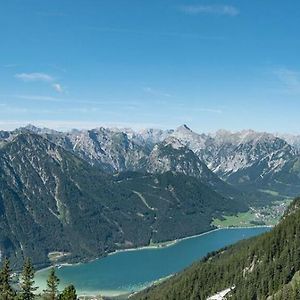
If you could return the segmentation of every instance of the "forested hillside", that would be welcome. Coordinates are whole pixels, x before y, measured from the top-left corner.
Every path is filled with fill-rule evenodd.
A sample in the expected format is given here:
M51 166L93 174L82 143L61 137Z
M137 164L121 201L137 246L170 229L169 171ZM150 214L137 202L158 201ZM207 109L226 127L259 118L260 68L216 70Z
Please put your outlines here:
M19 266L24 257L31 257L34 264L39 267L49 264L49 255L53 252L65 253L64 260L76 261L98 257L116 249L148 245L152 241L160 242L206 231L212 228L210 224L213 217L248 209L246 205L238 199L232 199L222 196L196 178L169 172L159 175L135 173L120 174L114 176L106 174L97 166L92 166L82 159L38 135L30 133L19 134L0 149L0 248L2 256L9 256L14 268Z
M300 262L300 198L297 198L291 205L280 223L273 230L258 237L243 241L237 244L209 255L200 262L193 265L189 268L157 286L148 289L132 298L135 299L152 300L157 299L194 299L205 299L219 292L228 288L233 288L230 298L238 300L243 299L300 299L300 282L299 278Z

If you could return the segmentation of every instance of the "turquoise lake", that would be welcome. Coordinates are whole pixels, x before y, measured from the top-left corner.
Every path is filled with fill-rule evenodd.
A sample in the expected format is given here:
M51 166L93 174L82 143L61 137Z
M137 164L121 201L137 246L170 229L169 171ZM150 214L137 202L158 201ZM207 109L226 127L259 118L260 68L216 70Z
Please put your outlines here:
M123 294L139 290L148 286L153 282L182 270L208 253L234 243L240 240L258 235L270 230L272 228L266 227L257 227L253 228L235 228L215 230L195 237L184 239L170 246L159 248L152 248L129 251L118 252L112 255L87 263L69 266L64 266L56 270L58 275L61 280L61 287L70 284L74 284L79 295L93 295L100 294L108 296ZM49 270L42 270L36 273L36 285L44 289Z

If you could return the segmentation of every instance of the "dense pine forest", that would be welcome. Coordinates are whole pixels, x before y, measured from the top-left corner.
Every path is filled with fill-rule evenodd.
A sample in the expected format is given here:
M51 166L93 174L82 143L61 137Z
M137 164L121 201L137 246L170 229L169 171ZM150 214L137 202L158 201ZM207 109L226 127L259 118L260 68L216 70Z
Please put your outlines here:
M271 231L260 236L248 240L242 241L237 244L208 255L200 262L193 265L184 271L159 285L151 288L133 297L135 299L145 300L164 299L196 299L203 300L228 288L233 288L229 299L235 300L246 299L265 299L269 300L294 299L300 299L300 278L299 274L300 266L300 198L294 200L278 225Z

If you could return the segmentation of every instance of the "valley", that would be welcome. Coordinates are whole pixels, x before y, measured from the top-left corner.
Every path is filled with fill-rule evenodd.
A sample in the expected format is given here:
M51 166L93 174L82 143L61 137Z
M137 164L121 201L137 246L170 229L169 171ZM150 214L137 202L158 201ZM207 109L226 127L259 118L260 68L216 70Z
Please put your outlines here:
M237 241L269 230L279 222L294 195L300 192L299 185L298 150L272 135L251 132L244 132L239 134L219 133L214 136L194 133L185 125L175 130L162 131L154 130L139 132L128 130L102 128L86 131L59 132L30 126L1 134L0 146L0 198L2 210L1 219L0 246L2 255L10 258L14 271L19 269L24 257L30 256L37 270L53 265L61 266L56 270L62 279L61 288L73 281L81 294L94 295L98 291L107 296L131 293L148 287L153 283L180 271L205 255ZM47 276L47 271L38 271L38 282L41 287ZM228 161L224 170L214 168L212 158L219 164ZM229 153L234 153L240 148L239 162ZM141 270L132 269L130 264L143 266ZM219 233L213 229L222 230L223 239L216 237ZM153 264L145 268L145 259ZM123 266L123 273L118 270L119 265ZM215 159L211 146L218 155ZM81 276L76 279L72 272ZM183 251L182 245L189 245ZM261 166L262 160L268 161ZM170 259L168 269L166 262Z
M152 242L162 242L200 233L213 229L210 224L212 219L225 213L234 213L247 210L247 204L234 197L239 194L213 175L211 183L220 183L232 194L231 198L223 196L198 178L180 173L167 172L154 174L137 172L125 172L112 175L89 163L45 138L34 133L21 133L1 148L0 165L0 198L2 206L0 244L2 255L10 257L13 267L17 269L25 255L30 257L38 268L51 264L47 254L54 252L68 252L69 256L62 256L57 262L74 262L96 258L118 249L145 246ZM33 247L38 242L39 248Z
M300 129L298 120L300 109L300 70L299 55L300 1L267 1L153 0L108 1L92 0L0 0L0 300L300 300Z

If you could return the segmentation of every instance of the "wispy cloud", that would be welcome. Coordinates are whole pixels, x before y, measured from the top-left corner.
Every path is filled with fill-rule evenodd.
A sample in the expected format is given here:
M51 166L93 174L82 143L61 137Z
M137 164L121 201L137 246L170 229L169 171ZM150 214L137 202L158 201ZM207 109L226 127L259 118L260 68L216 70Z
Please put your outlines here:
M182 12L183 12L187 14L194 15L204 14L219 15L229 16L233 17L239 15L240 12L239 9L234 6L228 5L184 5L179 8Z
M41 73L38 72L34 73L21 73L15 74L15 78L16 78L23 81L24 82L42 82L50 84L52 88L53 89L58 93L63 93L64 91L64 89L60 83L54 81L56 81L57 80L53 76L46 73Z
M63 86L62 88L61 84L57 83L53 83L55 84L52 84L53 89L57 92L59 93L63 93L64 91Z
M45 82L52 82L56 79L50 75L45 73L18 73L20 74L16 74L15 77L16 78L25 82L38 82L36 81Z
M287 91L291 93L300 93L300 71L297 71L286 68L278 68L273 72L277 78L284 86L286 90Z
M144 92L145 92L154 96L170 97L171 97L171 94L158 90L154 89L150 87L145 87L143 88Z

